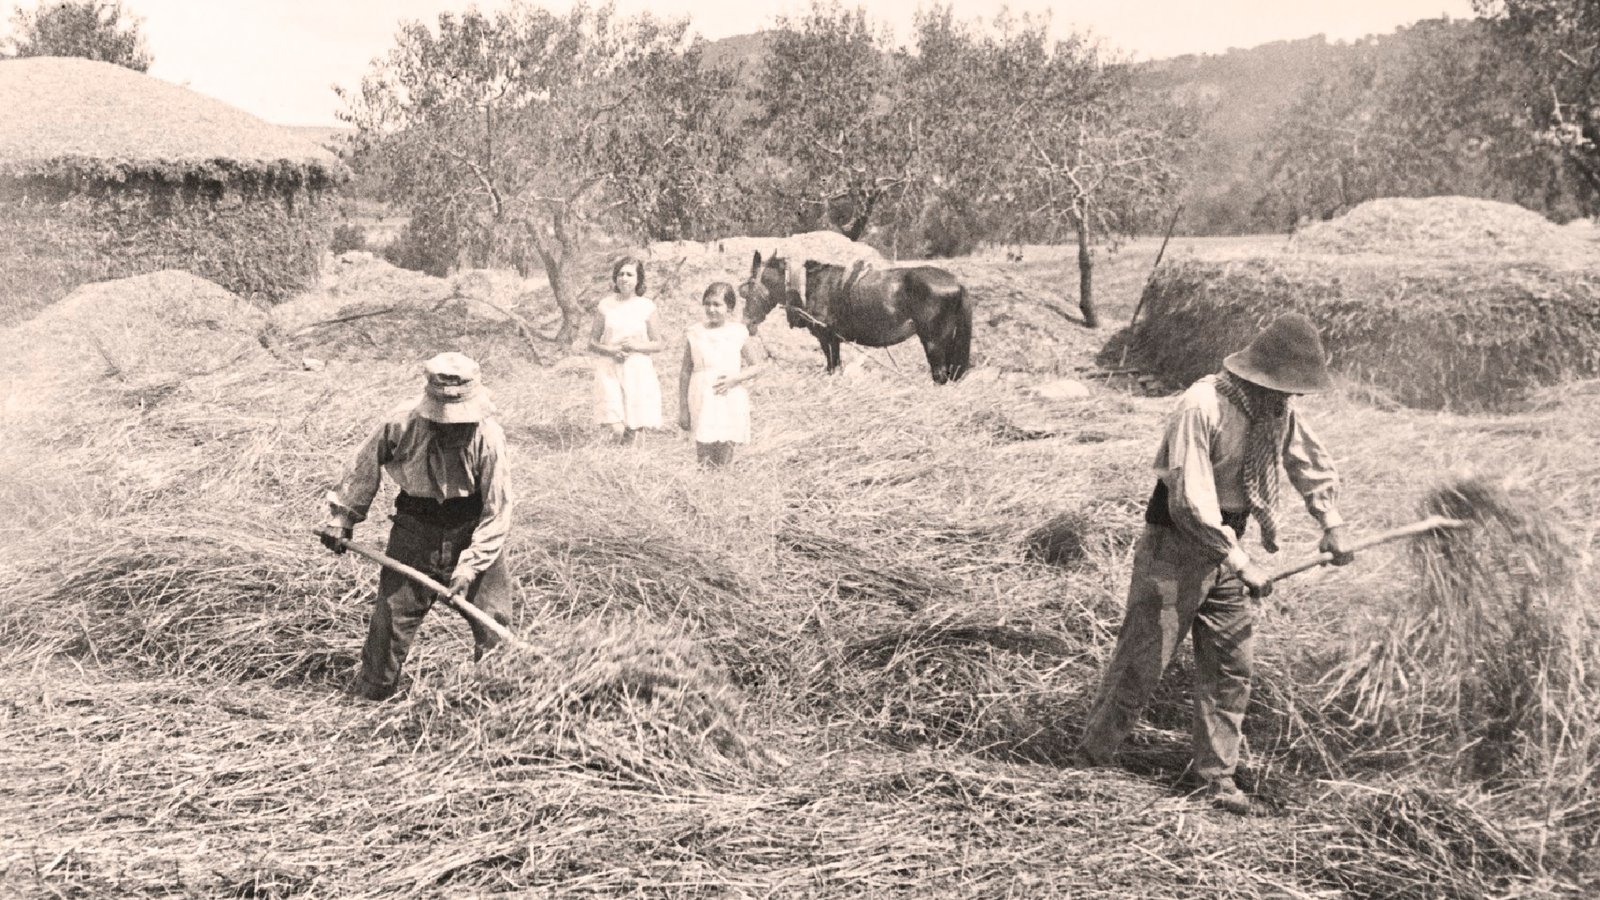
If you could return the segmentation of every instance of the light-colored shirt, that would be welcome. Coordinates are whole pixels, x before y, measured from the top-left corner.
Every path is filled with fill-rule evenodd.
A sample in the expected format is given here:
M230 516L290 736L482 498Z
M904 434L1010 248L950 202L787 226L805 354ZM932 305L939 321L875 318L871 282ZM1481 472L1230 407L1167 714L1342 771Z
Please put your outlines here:
M1170 514L1177 528L1235 571L1251 562L1232 530L1223 525L1222 511L1243 512L1249 508L1243 477L1249 420L1237 406L1220 396L1208 377L1197 381L1180 397L1171 413L1153 465L1168 489ZM1292 400L1287 405L1282 450L1283 467L1311 515L1326 529L1344 523L1336 507L1338 481L1332 457L1295 412Z
M345 528L365 519L384 472L407 495L440 501L481 495L483 512L473 533L470 546L460 554L457 571L483 572L500 556L510 527L512 504L505 462L506 444L503 430L493 418L480 421L471 438L458 448L443 447L430 423L409 406L392 411L357 452L347 474L327 496L334 523Z

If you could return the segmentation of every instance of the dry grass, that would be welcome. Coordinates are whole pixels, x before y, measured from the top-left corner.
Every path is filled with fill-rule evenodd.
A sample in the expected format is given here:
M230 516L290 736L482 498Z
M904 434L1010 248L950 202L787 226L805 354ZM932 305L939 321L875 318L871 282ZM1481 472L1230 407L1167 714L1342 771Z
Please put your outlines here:
M1347 569L1309 574L1281 587L1289 606L1264 612L1248 779L1265 814L1236 821L1187 800L1185 671L1174 672L1128 750L1130 773L1060 768L1115 632L1156 431L1168 402L1097 391L1086 401L1042 404L1023 380L984 376L942 389L917 374L872 369L826 380L811 359L782 363L756 390L756 438L729 471L697 470L688 443L658 434L641 449L608 447L588 424L588 374L522 365L508 352L485 361L514 449L518 510L511 551L520 632L540 650L472 664L464 627L441 611L424 628L405 697L372 707L338 694L359 645L374 571L359 560L328 556L304 531L321 514L319 494L381 409L413 394L413 362L335 356L318 372L262 355L216 372L178 372L162 394L131 403L128 386L97 371L39 388L54 417L8 417L0 445L0 493L9 503L0 573L25 602L0 603L0 764L8 774L0 814L0 878L24 895L458 896L465 895L1270 897L1351 895L1524 896L1591 890L1599 789L1578 775L1579 743L1545 759L1512 742L1506 771L1488 780L1442 737L1421 754L1412 745L1441 732L1383 731L1355 722L1323 676L1426 596L1430 583L1401 552L1374 551ZM1546 503L1527 523L1560 525L1580 584L1595 533L1571 529L1600 498L1581 466L1597 453L1592 395L1556 397L1517 420L1380 411L1335 395L1306 405L1349 480L1341 504L1361 532L1411 519L1427 474L1471 461L1513 477ZM1462 653L1431 677L1480 699ZM202 355L229 343L226 328L169 334ZM1440 697L1431 684L1390 694L1405 716ZM1286 516L1285 544L1309 550L1316 538L1304 516ZM1071 532L1077 551L1041 561L1038 547ZM1574 740L1585 721L1563 708ZM688 313L670 308L669 337ZM710 274L685 265L681 284ZM669 398L676 367L660 365Z
M0 121L0 173L10 177L78 174L115 180L130 173L148 173L171 179L197 174L224 180L242 172L298 180L309 178L336 180L345 177L344 167L330 151L287 130L262 121L242 111L184 88L110 63L74 58L34 58L8 61L0 69L0 108L8 112Z

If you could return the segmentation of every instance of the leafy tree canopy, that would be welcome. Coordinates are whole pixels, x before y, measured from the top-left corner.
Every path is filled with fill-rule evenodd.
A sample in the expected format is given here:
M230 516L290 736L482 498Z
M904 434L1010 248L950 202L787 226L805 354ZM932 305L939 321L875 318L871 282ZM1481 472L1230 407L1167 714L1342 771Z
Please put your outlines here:
M15 36L10 40L17 57L57 56L78 57L108 62L141 72L148 71L153 59L145 44L138 19L128 14L120 0L44 0L30 12L16 7L11 20Z
M582 313L573 280L573 265L598 231L659 238L706 237L717 231L734 198L731 171L739 155L727 107L733 96L731 75L701 62L699 45L687 41L685 22L664 22L649 15L620 19L610 5L592 8L580 3L563 16L521 3L491 15L476 10L439 16L436 30L418 22L403 26L388 57L376 61L358 91L343 94L348 107L342 116L359 129L354 152L367 162L388 196L410 208L413 238L433 252L432 267L441 271L458 264L514 266L524 272L542 266L564 313L563 340L578 333Z

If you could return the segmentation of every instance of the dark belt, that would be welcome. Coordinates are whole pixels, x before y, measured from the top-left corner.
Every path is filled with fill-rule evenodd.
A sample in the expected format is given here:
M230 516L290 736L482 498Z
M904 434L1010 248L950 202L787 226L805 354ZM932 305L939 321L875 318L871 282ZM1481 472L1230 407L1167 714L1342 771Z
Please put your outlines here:
M441 500L413 496L402 492L396 498L395 511L430 524L448 528L475 522L482 517L483 505L481 494Z
M1164 481L1158 479L1146 508L1144 519L1147 524L1168 527L1176 527L1170 511L1168 490ZM1241 537L1248 523L1249 515L1248 511L1232 511L1222 510L1223 524L1234 531L1237 537Z

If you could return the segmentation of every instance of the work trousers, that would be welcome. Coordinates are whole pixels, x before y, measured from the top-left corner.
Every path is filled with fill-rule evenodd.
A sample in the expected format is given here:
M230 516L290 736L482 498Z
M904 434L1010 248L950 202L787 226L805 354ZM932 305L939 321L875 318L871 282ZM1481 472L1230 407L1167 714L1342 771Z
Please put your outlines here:
M438 596L398 573L383 568L362 657L362 668L352 691L368 699L381 700L393 695L399 686L401 671L415 636ZM390 534L386 555L425 573L446 586L462 550L469 545L476 521L449 526L397 511ZM510 623L510 583L503 554L475 579L467 595L467 601L503 625ZM476 660L498 643L498 636L463 614L473 632Z
M1148 524L1138 542L1124 620L1078 749L1094 763L1109 762L1138 720L1182 639L1192 631L1195 656L1193 739L1195 770L1209 782L1233 777L1238 763L1242 725L1248 703L1253 666L1254 601L1236 575L1224 575L1221 566L1171 526Z

